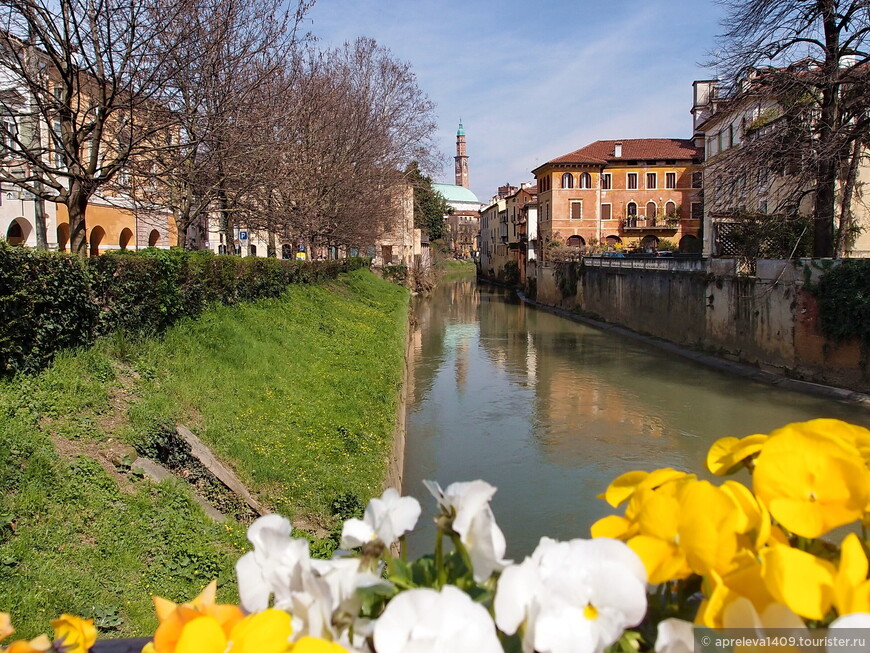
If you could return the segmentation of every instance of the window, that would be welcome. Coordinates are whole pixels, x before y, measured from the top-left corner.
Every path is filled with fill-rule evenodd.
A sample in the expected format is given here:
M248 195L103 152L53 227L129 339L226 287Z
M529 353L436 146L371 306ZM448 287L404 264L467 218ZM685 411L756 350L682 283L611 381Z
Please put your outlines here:
M702 188L703 177L703 173L701 171L697 171L692 173L692 188Z
M573 176L569 173L565 173L562 175L561 186L564 189L568 189L573 188L574 184Z
M675 172L667 172L666 175L666 189L675 189L677 186L677 176Z
M655 202L649 201L646 206L646 218L651 219L655 219L657 212L657 207Z
M603 173L601 176L601 189L608 190L612 188L612 177L611 173Z
M637 215L637 204L634 202L630 202L627 206L627 215L631 217L636 217Z
M592 183L591 176L588 172L583 172L580 177L580 189L588 189L592 187Z
M657 177L656 173L646 173L646 189L657 189Z
M582 219L582 200L571 200L570 205L570 219L574 220L578 220Z
M601 204L601 220L612 220L612 209L611 204Z
M690 209L690 219L695 220L700 220L702 217L703 207L702 203L698 202L692 202Z
M666 216L671 217L677 217L676 206L673 201L668 201L665 206L665 212Z
M627 173L627 189L638 189L638 173Z

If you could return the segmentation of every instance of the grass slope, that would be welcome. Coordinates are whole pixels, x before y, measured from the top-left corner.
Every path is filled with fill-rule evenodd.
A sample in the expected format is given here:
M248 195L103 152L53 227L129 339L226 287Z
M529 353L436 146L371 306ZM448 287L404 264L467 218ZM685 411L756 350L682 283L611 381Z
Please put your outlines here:
M152 484L117 462L107 462L121 443L143 444L158 427L181 422L191 427L273 510L332 527L335 507L347 510L378 492L384 477L401 371L408 293L361 270L330 284L290 287L284 297L241 306L216 308L169 331L163 339L132 342L118 334L88 350L62 356L44 373L0 384L0 611L11 612L19 636L30 637L49 629L48 621L65 611L95 617L106 637L151 634L156 624L149 596L153 593L177 600L190 599L213 577L221 579L220 601L236 601L233 562L246 547L243 523L216 524L204 516L181 480Z

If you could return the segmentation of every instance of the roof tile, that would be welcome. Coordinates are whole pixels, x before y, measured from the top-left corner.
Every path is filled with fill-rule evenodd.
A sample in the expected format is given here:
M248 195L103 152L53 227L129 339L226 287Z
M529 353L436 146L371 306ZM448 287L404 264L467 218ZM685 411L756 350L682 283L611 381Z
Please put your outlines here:
M692 139L647 138L643 139L600 140L572 152L551 160L547 163L586 163L605 164L621 160L658 159L700 159L703 155L703 149L695 146ZM622 156L615 158L615 146L618 142L622 144Z

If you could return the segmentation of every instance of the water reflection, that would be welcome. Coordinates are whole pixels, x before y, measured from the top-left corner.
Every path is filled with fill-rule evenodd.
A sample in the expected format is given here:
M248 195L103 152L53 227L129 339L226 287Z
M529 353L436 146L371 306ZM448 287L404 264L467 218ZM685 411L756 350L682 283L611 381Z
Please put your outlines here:
M821 417L835 417L870 426L870 417L864 409L793 393L711 370L651 347L551 315L520 304L501 289L477 284L470 278L441 285L430 298L419 300L414 307L416 325L413 331L414 383L408 414L408 439L405 469L406 492L420 498L429 514L433 503L420 482L428 477L441 483L482 478L499 487L493 506L514 558L529 553L543 534L563 539L588 535L589 524L611 511L596 497L613 477L631 469L669 466L700 471L709 445L718 437L764 432L788 422ZM410 539L411 553L431 551L432 526Z

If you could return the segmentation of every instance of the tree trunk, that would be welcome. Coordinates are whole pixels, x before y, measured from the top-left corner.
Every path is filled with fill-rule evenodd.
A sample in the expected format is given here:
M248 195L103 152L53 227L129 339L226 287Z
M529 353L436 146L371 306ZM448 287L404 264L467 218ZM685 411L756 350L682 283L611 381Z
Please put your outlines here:
M820 147L824 148L833 142L835 125L840 125L840 89L837 80L839 64L839 33L837 27L836 2L832 0L818 0L818 6L821 11L825 40L825 59L823 67L826 83L822 91L817 138ZM814 234L813 257L818 258L832 257L834 253L833 227L835 214L836 186L838 167L835 157L829 154L820 160L817 172L814 208Z
M273 258L277 258L277 254L276 239L275 234L272 230L268 231L267 250L267 257Z
M34 196L34 215L36 242L36 248L39 250L48 250L47 229L45 214L44 199L38 196Z
M89 254L88 248L87 229L85 215L89 197L79 182L74 180L71 184L70 189L66 202L69 217L70 239L70 252L82 258L87 258Z

